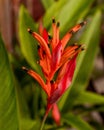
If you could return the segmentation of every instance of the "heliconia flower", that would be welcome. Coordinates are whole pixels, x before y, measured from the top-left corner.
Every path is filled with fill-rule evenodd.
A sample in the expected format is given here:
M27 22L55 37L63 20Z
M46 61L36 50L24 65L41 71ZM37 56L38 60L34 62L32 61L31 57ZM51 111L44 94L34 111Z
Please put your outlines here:
M52 108L52 116L55 121L57 125L60 125L60 119L61 117L57 104L55 103Z
M72 81L76 65L76 59L78 55L78 53L82 51L83 49L82 45L75 44L67 47L66 46L68 42L74 33L78 31L86 22L81 22L83 23L78 24L68 31L65 36L61 39L59 37L59 22L56 23L55 19L52 20L53 37L52 38L43 26L41 22L39 28L40 34L37 33L32 31L31 29L28 29L28 31L38 42L39 43L38 48L38 53L40 58L39 63L40 67L41 66L43 74L44 74L46 81L44 81L40 75L34 71L25 67L23 67L23 71L24 70L36 80L37 80L40 85L42 88L46 93L48 98L47 99L47 104L46 115L48 114L51 108L52 108L52 114L57 124L60 124L60 115L56 104L59 99L69 87ZM55 75L57 72L57 76L55 79Z

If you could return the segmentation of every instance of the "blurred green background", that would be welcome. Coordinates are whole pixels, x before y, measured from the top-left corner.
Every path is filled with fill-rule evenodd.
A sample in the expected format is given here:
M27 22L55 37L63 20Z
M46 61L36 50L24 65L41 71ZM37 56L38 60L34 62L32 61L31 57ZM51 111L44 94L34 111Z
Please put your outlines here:
M37 41L30 36L27 31L27 28L30 28L38 33L38 23L41 18L45 27L51 34L51 23L53 16L58 21L60 21L60 37L62 37L68 30L79 22L86 21L87 23L79 32L74 35L69 44L75 43L84 44L85 46L85 51L80 54L77 60L77 66L75 72L73 81L71 86L68 90L63 96L58 103L59 108L61 113L61 125L57 126L54 122L50 114L47 119L44 129L47 130L104 130L104 0L0 0L0 34L1 32L0 41L0 130L38 130L40 126L45 110L46 106L46 96L38 84L32 78L22 71L21 67L26 66L33 69L39 73L41 73L40 68L37 62L39 58L37 54Z

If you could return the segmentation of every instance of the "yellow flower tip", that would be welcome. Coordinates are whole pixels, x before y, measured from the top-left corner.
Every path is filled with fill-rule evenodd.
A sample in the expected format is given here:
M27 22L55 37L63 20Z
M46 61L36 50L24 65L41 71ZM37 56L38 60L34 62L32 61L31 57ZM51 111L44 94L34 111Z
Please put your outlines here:
M78 43L74 43L73 46L79 45L78 44Z
M22 69L27 72L29 70L27 68L23 66Z
M40 64L40 62L38 61L35 63Z
M85 24L88 22L84 21L84 25Z
M27 30L31 35L33 32L29 27Z

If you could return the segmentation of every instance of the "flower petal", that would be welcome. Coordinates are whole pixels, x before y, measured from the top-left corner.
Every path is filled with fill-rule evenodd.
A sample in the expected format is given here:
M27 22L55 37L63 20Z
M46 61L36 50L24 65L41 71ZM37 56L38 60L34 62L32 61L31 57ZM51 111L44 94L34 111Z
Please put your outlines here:
M55 47L56 41L56 31L57 33L56 29L57 27L56 26L56 22L54 18L52 19L52 23L53 35L52 44L51 42L52 46L52 51Z
M48 96L50 96L50 87L48 86L47 88L47 86L44 82L40 75L38 74L32 70L25 68L27 67L23 67L21 68L25 71L36 80L38 81L38 82L46 93L47 93Z
M67 64L66 70L64 75L58 85L56 89L52 94L50 98L48 100L50 104L52 104L56 102L65 91L70 85L72 80L75 68L76 64L76 59L77 55L73 57Z
M43 37L47 44L48 44L48 34L47 30L43 27L42 20L40 20L39 23L39 32L42 37Z
M44 27L43 31L42 36L48 45L48 33L46 29Z
M63 37L61 41L62 43L63 49L64 49L68 41L69 41L73 34L79 30L80 30L81 27L86 24L86 22L82 22L80 23L75 26Z
M60 41L52 53L51 67L51 72L50 74L51 76L50 75L51 79L58 68L61 58L62 52L62 45Z
M68 61L64 64L63 65L60 69L58 73L57 79L55 83L58 84L59 84L60 80L61 80L65 73ZM57 88L57 87L56 86L56 88Z
M39 46L38 49L38 53L40 57L40 59L38 63L39 63L42 69L44 75L47 80L49 79L49 76L51 68L51 63L50 65L51 61L48 57L46 53L44 53L44 49L43 51L42 47Z
M37 33L32 31L33 30L28 29L28 31L31 35L32 33L32 35L39 43L44 49L44 50L49 58L51 58L51 54L47 44L43 37L41 36Z
M51 43L52 47L52 50L54 50L54 49L57 45L59 42L59 27L60 23L58 22L57 21L57 25L55 19L53 17L52 22L53 34L53 38Z
M40 60L40 63L39 63L42 68L42 70L44 74L44 75L48 81L49 77L50 71L50 61L46 55L44 58L45 59Z
M56 103L54 103L52 109L52 116L55 121L57 125L60 125L60 121L61 117L60 112Z
M72 45L74 46L70 46L65 49L62 55L60 63L60 67L67 62L67 61L71 59L77 54L84 49L81 45Z

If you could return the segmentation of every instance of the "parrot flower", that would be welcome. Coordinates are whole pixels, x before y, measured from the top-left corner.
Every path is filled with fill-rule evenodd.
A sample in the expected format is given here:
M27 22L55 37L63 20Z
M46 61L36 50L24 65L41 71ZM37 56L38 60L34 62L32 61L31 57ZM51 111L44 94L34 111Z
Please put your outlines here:
M60 40L59 33L59 22L56 22L55 19L52 19L52 24L53 36L50 36L49 34L43 26L41 22L40 24L39 29L40 34L39 34L35 32L30 29L28 29L28 31L38 42L38 48L39 62L38 62L41 67L43 73L45 78L45 82L39 74L32 70L25 67L22 67L23 69L24 70L38 82L47 95L47 103L46 114L47 116L49 112L52 108L52 114L57 124L60 124L60 114L58 108L56 104L59 99L65 92L69 87L72 81L72 80L76 65L76 59L78 55L78 53L82 51L83 49L82 45L74 44L75 45L66 46L68 42L75 32L76 32L87 22L82 22L78 24L68 31L65 36L61 39ZM56 74L57 72L57 76L55 76Z

